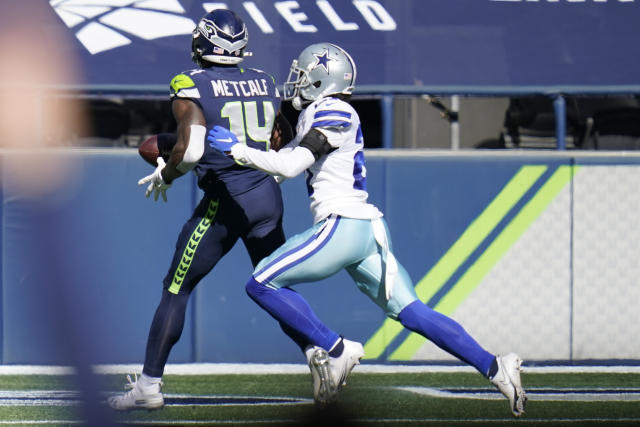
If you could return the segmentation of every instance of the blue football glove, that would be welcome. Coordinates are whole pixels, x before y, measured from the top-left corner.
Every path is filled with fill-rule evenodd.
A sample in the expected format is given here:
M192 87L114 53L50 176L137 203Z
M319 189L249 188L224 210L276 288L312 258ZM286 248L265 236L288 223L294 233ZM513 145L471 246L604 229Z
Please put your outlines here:
M214 126L208 133L207 139L211 147L225 154L230 152L233 145L237 144L238 142L236 135L229 130L223 127L219 126Z

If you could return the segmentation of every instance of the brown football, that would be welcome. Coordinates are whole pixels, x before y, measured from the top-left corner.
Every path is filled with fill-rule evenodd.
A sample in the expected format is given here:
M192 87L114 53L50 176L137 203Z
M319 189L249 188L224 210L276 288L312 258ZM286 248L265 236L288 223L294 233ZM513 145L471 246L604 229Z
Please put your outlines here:
M293 131L291 126L289 122L285 116L279 111L276 116L270 139L270 146L272 150L278 151L282 147L289 143L293 138Z
M139 144L138 149L139 154L145 161L153 166L157 166L157 160L159 152L157 141L157 135L152 135L141 143Z
M172 149L176 142L176 138L175 134L167 133L162 133L160 134L151 136L138 145L138 149L139 155L148 163L155 167L157 166L157 159L161 152L164 160L168 162Z

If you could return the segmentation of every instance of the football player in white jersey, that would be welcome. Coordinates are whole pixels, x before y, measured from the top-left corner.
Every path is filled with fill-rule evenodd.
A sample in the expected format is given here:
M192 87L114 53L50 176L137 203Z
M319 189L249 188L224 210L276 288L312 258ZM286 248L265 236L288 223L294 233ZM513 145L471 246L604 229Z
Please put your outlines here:
M289 144L277 152L256 150L238 142L234 134L218 126L208 132L209 145L234 158L237 162L266 172L282 179L293 177L305 171L314 225L306 231L290 238L277 250L258 264L246 286L247 293L277 320L287 325L314 345L305 350L314 381L314 398L321 403L331 402L345 383L346 377L364 355L362 344L342 338L326 327L315 315L305 300L290 287L299 283L318 281L345 269L362 291L385 311L388 316L401 322L403 326L422 335L446 351L473 366L493 383L509 400L511 412L517 417L523 414L526 396L520 381L521 359L513 353L497 357L483 349L456 321L433 310L418 299L407 271L396 260L392 252L390 237L383 215L375 206L367 202L366 175L362 133L358 114L348 102L355 85L356 68L351 56L335 44L319 43L306 47L292 64L285 88L285 100L291 100L295 108L301 110L296 129L297 135Z

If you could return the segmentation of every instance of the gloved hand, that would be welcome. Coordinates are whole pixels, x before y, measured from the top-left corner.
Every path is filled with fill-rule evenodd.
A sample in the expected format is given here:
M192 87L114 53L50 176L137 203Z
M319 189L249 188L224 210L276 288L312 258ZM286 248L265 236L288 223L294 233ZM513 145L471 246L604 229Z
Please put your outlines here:
M209 141L209 146L225 154L230 152L232 146L238 143L236 135L229 130L223 127L219 126L213 126L215 127L208 132L207 140Z
M144 195L148 198L154 192L154 201L158 200L159 195L162 195L163 200L166 202L167 201L166 190L172 185L165 183L161 173L164 168L166 164L163 158L160 155L157 160L158 165L152 174L147 176L143 178L138 181L138 185L149 184Z

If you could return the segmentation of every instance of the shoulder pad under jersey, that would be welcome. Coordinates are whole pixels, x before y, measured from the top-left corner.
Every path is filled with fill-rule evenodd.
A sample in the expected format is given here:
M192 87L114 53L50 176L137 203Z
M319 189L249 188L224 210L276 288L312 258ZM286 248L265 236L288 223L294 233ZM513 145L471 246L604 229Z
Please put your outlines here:
M180 98L200 98L200 94L198 89L193 79L186 73L182 73L177 75L171 80L170 85L170 97L173 98L177 97Z
M339 128L344 129L350 127L352 122L352 112L349 104L334 98L324 98L316 105L311 128Z

